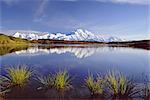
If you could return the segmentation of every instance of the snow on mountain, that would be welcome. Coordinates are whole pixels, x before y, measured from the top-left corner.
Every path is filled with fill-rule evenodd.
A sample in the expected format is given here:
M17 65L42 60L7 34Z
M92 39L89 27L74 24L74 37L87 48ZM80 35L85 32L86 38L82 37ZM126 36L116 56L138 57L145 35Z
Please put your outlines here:
M50 33L52 34L46 33L42 34L34 33L30 33L26 34L28 33L23 33L17 32L12 36L17 37L18 37L31 40L46 39L60 40L64 40L79 41L93 41L106 42L121 41L122 41L120 38L116 37L109 37L105 38L101 36L99 36L93 33L86 30L78 29L77 30L68 35L67 35L63 33Z
M107 41L109 42L113 42L122 41L120 38L116 37L109 37Z

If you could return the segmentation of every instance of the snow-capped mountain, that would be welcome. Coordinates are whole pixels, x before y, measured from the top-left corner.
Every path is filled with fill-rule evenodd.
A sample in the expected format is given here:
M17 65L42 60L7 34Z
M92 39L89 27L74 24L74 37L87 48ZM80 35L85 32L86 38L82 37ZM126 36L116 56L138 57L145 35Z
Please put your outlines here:
M79 29L75 30L77 31L71 32L71 34L67 35L63 33L50 33L52 34L46 33L42 34L34 33L30 33L26 34L28 33L23 33L17 32L12 36L17 37L18 37L31 40L46 39L60 40L64 40L77 41L93 41L106 42L121 41L123 41L119 38L115 37L109 37L105 38L101 36L95 34L86 30Z

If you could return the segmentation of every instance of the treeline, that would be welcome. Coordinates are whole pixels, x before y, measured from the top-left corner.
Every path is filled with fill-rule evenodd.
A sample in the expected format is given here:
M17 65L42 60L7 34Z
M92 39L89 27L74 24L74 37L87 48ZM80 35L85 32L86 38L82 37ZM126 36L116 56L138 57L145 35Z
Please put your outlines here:
M117 45L118 46L131 47L136 48L140 48L150 50L150 40L141 40L137 41L130 41L116 42L112 42L108 43L108 44L116 46Z

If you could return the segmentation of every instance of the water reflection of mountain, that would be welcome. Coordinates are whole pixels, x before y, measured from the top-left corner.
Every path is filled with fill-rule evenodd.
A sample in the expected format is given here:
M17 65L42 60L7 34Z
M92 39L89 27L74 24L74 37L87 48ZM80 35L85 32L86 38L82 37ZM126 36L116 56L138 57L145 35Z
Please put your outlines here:
M31 47L25 50L16 51L15 54L23 56L33 56L45 54L55 54L53 53L58 54L70 53L74 54L77 58L85 58L90 56L96 53L96 52L100 52L101 50L101 52L106 51L104 52L109 51L113 51L119 48L113 47L104 47L98 46L100 47L61 47L57 48L59 47L47 48Z

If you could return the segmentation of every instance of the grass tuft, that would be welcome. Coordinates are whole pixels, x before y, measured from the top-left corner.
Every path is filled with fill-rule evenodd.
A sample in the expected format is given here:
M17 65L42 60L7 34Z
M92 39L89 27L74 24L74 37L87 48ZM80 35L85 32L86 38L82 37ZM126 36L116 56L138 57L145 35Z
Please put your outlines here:
M47 88L52 86L52 80L53 82L52 77L50 74L46 76L38 76L36 80L44 86L37 88L40 89Z
M25 85L28 81L32 74L32 72L29 68L25 66L20 65L16 67L12 67L8 68L8 76L10 80L12 85L16 86L17 85L21 86Z
M71 83L71 79L67 71L65 69L64 71L60 71L56 72L53 76L53 81L52 86L58 90L67 90L71 88L72 87Z
M129 80L124 76L120 73L116 74L113 70L112 72L109 72L106 76L107 84L109 92L113 98L130 98L137 94L139 92L137 88L136 89L136 84L134 83L130 80Z
M102 79L98 74L98 76L95 81L94 78L92 74L89 74L87 78L85 80L85 85L89 90L92 96L99 95L103 93L103 85L104 79Z

